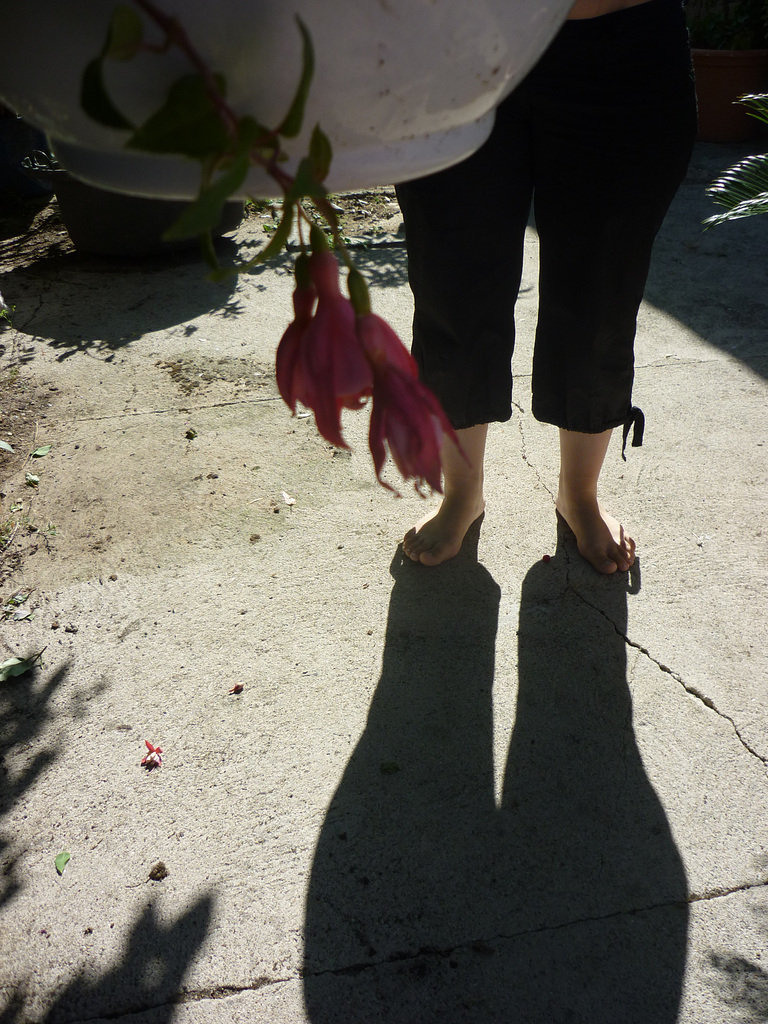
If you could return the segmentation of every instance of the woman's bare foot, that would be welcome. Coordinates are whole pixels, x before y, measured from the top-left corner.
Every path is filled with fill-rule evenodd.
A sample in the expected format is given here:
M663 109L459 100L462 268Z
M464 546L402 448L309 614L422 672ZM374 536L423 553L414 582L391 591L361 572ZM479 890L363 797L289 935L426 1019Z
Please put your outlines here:
M413 560L429 566L435 566L457 555L469 528L484 511L483 484L483 469L487 423L455 431L461 448L446 440L441 451L443 473L444 495L440 508L407 532L403 541L403 552Z
M625 533L620 523L603 510L597 499L598 480L612 432L610 428L596 435L560 429L559 433L561 458L559 484L556 506L559 513L576 537L579 553L599 572L605 574L628 570L635 561L635 541Z
M597 501L568 501L559 491L556 503L557 511L575 535L579 552L597 571L603 574L611 574L617 571L627 571L635 562L635 542L625 531L622 525L612 516L605 512Z
M462 496L444 497L439 509L405 534L403 542L404 553L413 560L429 566L435 566L457 555L469 528L484 511L484 500L481 496Z

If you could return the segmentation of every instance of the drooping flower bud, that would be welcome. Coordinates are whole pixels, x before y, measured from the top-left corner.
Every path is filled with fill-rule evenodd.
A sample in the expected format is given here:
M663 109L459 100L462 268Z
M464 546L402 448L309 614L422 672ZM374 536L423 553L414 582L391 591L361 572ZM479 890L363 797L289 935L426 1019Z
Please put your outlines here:
M301 400L302 385L300 369L301 364L300 351L304 341L304 335L312 320L317 293L309 272L309 257L302 253L297 259L295 267L296 287L293 294L294 319L285 332L278 346L276 357L276 379L281 396L295 415L297 400Z
M369 444L378 480L386 487L393 489L383 481L381 475L386 457L387 447L398 470L406 480L412 479L418 491L425 483L434 491L442 494L441 473L441 446L446 435L459 445L455 433L435 396L419 381L415 362L390 326L378 316L370 313L357 318L357 334L373 368L373 404L369 433Z

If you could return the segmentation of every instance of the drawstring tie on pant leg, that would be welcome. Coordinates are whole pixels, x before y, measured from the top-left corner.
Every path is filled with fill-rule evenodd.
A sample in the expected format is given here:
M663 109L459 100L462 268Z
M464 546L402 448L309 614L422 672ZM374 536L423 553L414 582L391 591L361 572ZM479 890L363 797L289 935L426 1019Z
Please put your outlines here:
M637 407L631 407L623 426L622 455L622 459L626 461L625 451L630 429L633 428L632 447L638 447L642 446L645 422L645 418L641 409Z

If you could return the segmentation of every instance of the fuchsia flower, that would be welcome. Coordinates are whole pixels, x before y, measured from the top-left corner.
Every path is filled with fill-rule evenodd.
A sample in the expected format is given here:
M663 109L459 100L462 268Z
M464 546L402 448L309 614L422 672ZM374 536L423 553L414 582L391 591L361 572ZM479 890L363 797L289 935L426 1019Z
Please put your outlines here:
M294 318L281 339L276 358L277 381L281 396L295 414L297 401L314 411L318 432L337 447L348 447L341 434L341 409L360 409L369 395L374 395L368 441L379 483L393 491L381 478L387 447L402 477L414 480L418 491L423 484L441 493L441 444L447 435L458 445L457 437L437 399L418 379L417 365L391 327L379 317L371 313L367 287L358 270L349 273L350 298L345 298L340 291L338 261L328 249L324 237L313 228L311 256L301 255L296 262L296 289L293 296Z
M374 364L373 404L369 433L369 445L378 479L383 485L393 489L380 478L386 456L385 442L399 471L405 479L414 479L417 491L424 482L434 491L442 493L440 452L444 436L455 437L453 430L436 398L418 379L414 373L402 369L398 361L376 360ZM381 334L392 331L385 322L372 313L358 319L358 330L364 345L377 344Z
M398 469L405 479L413 479L417 490L425 483L434 491L441 493L441 446L446 435L459 445L455 433L436 397L419 381L416 363L391 327L381 318L370 312L366 293L358 297L359 282L351 280L355 304L359 311L356 324L357 334L373 369L373 405L369 433L369 444L379 482L391 489L381 478L387 446Z
M331 251L314 251L300 271L297 260L297 288L293 299L296 317L285 333L278 348L276 369L279 391L293 412L297 401L313 410L318 431L327 440L338 447L348 448L341 434L341 408L360 409L372 391L373 381L371 370L355 334L355 314L349 299L340 292L338 263ZM317 295L317 308L312 316L312 293ZM306 267L309 282L304 276Z
M145 744L147 748L148 752L141 761L141 765L149 770L162 765L162 748L153 746L150 742L145 740Z

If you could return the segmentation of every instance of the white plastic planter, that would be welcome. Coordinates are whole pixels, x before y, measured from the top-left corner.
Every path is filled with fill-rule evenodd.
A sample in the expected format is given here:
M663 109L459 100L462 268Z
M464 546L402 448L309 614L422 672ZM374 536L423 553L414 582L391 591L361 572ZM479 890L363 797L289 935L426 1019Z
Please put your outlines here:
M312 127L318 122L332 142L334 156L328 187L334 191L391 183L440 169L470 154L488 137L496 105L528 71L558 29L573 0L208 0L157 0L164 11L177 17L212 68L227 76L229 101L238 113L252 113L262 124L278 125L294 93L301 71L301 38L294 19L298 13L310 30L316 54L316 66L301 137L290 142L289 154L303 156ZM60 162L77 177L112 190L158 197L189 198L198 192L199 166L188 160L131 153L123 148L126 134L94 124L80 109L79 94L82 70L100 51L115 0L6 0L3 9L4 54L0 66L0 97L28 121L47 132ZM145 54L125 63L108 62L105 82L119 109L137 124L157 108L171 83L191 70L178 50L162 56ZM246 183L251 194L274 195L275 185L255 169Z

